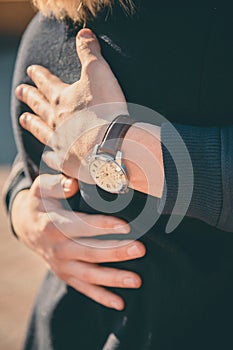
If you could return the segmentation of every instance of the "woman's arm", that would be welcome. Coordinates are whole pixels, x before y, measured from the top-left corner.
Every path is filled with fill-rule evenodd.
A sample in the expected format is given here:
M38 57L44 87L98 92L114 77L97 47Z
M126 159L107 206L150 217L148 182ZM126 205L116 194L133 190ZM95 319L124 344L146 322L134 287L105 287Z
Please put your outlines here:
M20 156L12 169L12 173L6 186L5 196L8 209L16 235L23 242L38 254L42 256L50 268L58 277L77 290L103 305L117 309L122 309L124 305L123 299L108 290L102 286L110 286L126 288L138 288L141 282L140 277L133 272L107 268L99 265L101 263L131 260L141 257L145 254L145 248L141 242L125 241L126 245L119 247L120 242L116 240L113 247L109 247L109 242L101 241L101 248L97 241L90 238L90 244L77 243L66 237L62 232L72 233L77 238L84 235L84 230L90 236L107 233L122 232L124 226L129 230L128 226L120 219L108 216L94 215L63 210L59 199L72 196L77 190L76 181L69 179L68 186L63 187L65 183L64 178L59 175L52 176L47 174L37 177L43 146L39 141L21 128L18 121L19 115L29 109L23 102L17 101L13 92L12 101L12 115L15 137ZM31 60L37 62L43 59L49 65L47 54L40 48L42 44L38 37L40 32L43 40L49 40L48 33L48 24L36 16L24 36L19 52L16 65L13 84L13 91L20 82L28 83L29 79L26 73L26 67L30 64ZM47 20L49 24L49 32L52 37L54 31L61 32L61 42L54 44L54 64L56 57L56 45L62 45L63 30L52 26L53 20ZM52 213L43 211L46 202ZM62 231L57 227L62 224ZM118 229L114 229L115 224L118 224ZM104 247L105 242L108 248ZM41 189L43 194L41 198Z

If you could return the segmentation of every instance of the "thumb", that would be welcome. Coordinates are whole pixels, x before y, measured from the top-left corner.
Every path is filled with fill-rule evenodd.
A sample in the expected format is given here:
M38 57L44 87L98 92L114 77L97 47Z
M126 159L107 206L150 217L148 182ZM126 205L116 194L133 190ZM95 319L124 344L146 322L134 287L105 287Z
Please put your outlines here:
M75 179L64 176L66 175L60 174L53 175L47 174L43 174L39 176L38 176L33 183L31 190L34 194L35 196L43 198L50 198L59 199L72 197L73 195L77 193L78 189L78 181Z
M79 58L82 65L87 64L93 60L94 59L103 59L101 52L100 45L95 35L90 29L86 28L80 30L77 35L76 38L76 47Z

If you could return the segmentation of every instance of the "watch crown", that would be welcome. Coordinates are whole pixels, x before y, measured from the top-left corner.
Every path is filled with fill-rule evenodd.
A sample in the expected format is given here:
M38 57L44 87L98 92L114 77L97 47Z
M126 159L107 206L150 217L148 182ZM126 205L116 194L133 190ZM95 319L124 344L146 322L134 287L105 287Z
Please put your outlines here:
M117 151L116 155L115 160L120 167L122 164L122 152L121 151Z
M97 144L94 146L94 148L92 154L92 156L97 154L99 146L101 145Z

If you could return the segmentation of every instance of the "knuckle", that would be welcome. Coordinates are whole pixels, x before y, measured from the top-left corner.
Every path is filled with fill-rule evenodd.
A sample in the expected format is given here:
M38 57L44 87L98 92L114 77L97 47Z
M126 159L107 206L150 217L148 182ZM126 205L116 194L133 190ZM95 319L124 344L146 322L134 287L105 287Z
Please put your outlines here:
M103 296L102 295L101 293L97 293L96 297L95 298L98 303L102 305L108 306L109 302L108 299Z
M55 97L54 98L54 105L58 106L59 104L60 106L60 96L59 95Z
M71 286L76 289L78 288L78 280L73 276L66 276L65 280L67 284Z
M62 244L59 242L55 243L54 243L51 249L51 254L53 258L59 260L63 258L64 256L64 249L63 244Z
M47 145L48 144L48 140L46 135L41 135L41 140L42 144Z
M52 130L53 128L54 132L57 126L57 124L55 120L53 120L51 124Z
M91 91L91 88L88 88L86 94L85 93L85 98L82 100L81 98L79 102L78 110L82 110L82 109L86 108L91 105L94 99L94 97Z
M56 132L57 124L57 111L53 108L51 108L51 110L48 116L47 115L47 119L50 123L51 128L55 131L53 132Z
M116 260L119 260L120 261L126 258L127 256L126 252L123 250L119 248L115 250L115 254Z
M65 281L67 283L68 278L66 274L59 269L61 268L58 268L58 267L54 265L53 271L59 279Z
M102 229L106 229L110 227L109 223L109 219L105 216L100 214L101 215L98 215L95 221L96 221L95 226L96 224L96 228Z
M61 101L61 98L60 93L59 93L56 91L54 91L51 96L51 103L55 106L59 106Z
M40 108L40 104L38 100L36 99L32 99L32 108L35 109L39 109Z
M89 269L85 270L83 270L82 268L80 269L78 274L80 279L83 281L88 281L88 282L92 280L92 275Z
M89 251L89 249L83 249L82 256L82 260L87 262L91 262L91 263L95 262L96 259L95 258L94 254Z
M116 274L115 276L111 274L112 275L107 276L106 278L106 282L109 286L116 287L120 287L122 286L122 282L118 276Z
M67 111L61 110L62 111L58 111L56 114L56 119L60 120L64 119L67 113Z
M111 301L110 297L103 294L104 293L99 292L97 295L97 301L101 304L107 306L109 306L111 302Z
M37 190L35 191L40 190L40 176L37 176L34 181L33 184L34 191L35 190Z
M97 272L95 275L96 283L100 284L98 285L113 286L118 286L119 284L119 282L117 280L117 276L110 271L109 268L103 268L102 266L102 272L101 274Z
M92 269L88 268L86 269L80 269L79 274L79 278L83 281L85 281L93 284L94 282L94 284L98 282L98 278L99 274L98 269L94 271Z
M44 84L44 78L43 73L42 75L40 69L37 68L39 67L34 66L32 69L32 77L37 80L37 84L41 86L45 85ZM45 76L46 78L46 73Z
M37 135L40 135L41 131L39 126L36 124L32 125L31 126L31 132L32 132Z
M116 222L112 220L113 219L107 217L103 215L103 216L100 217L100 223L99 221L101 228L102 228L110 232L112 232L113 229L116 223Z
M121 274L117 273L113 279L112 277L112 281L110 282L112 282L114 286L122 287L125 286L123 280L123 278Z
M76 43L80 51L84 51L88 50L90 53L90 48L88 48L88 44L87 41L79 41L81 40L77 41L77 43Z
M62 151L62 147L59 141L61 141L56 139L55 140L53 143L53 149L58 152L61 151ZM60 159L57 158L57 162L60 164L57 165L61 166L61 165L59 162ZM62 161L61 162L62 164Z
M89 76L89 75L93 74L93 73L96 69L99 63L99 60L95 57L90 57L90 59L86 61L82 67L83 72L87 75Z
M41 218L39 226L39 229L40 233L51 233L52 229L53 229L53 225L51 221L48 216L49 215L43 215Z

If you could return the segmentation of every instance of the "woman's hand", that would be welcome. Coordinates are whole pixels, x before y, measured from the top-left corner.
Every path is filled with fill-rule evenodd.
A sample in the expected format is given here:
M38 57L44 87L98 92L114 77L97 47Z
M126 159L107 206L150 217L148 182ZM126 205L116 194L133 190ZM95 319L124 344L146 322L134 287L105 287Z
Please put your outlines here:
M112 233L129 233L129 226L122 220L114 217L99 215L93 215L63 210L59 199L70 197L76 193L78 189L77 180L69 179L62 175L43 175L38 177L34 182L30 190L21 191L14 200L12 210L12 221L15 232L22 241L33 250L43 257L52 271L62 280L66 283L95 301L108 307L120 310L124 309L124 300L120 297L103 287L138 288L141 284L141 279L136 273L98 265L98 263L124 261L139 258L145 254L145 248L142 243L129 241L124 245L119 241L111 241L97 240L94 236ZM65 233L75 238L76 242L66 237Z

